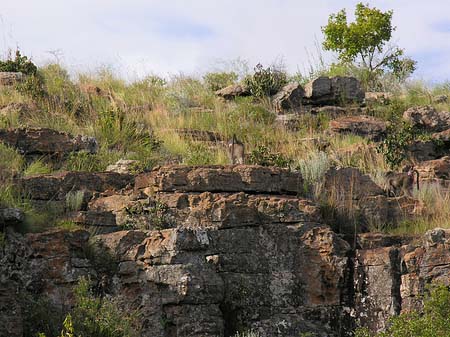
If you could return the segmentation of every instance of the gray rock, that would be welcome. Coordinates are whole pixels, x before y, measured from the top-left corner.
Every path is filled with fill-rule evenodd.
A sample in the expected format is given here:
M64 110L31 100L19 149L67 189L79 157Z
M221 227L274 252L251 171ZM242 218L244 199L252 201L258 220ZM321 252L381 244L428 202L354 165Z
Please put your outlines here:
M17 225L23 222L25 218L25 215L23 211L19 209L15 208L0 208L0 225Z
M416 126L421 127L429 131L438 132L446 130L450 128L450 112L441 112L437 111L434 107L430 106L420 106L416 107L413 107L405 111L402 118Z
M237 97L242 96L250 96L250 92L247 87L241 84L234 84L219 90L215 92L216 95L223 98L227 100L231 100Z
M21 72L0 72L0 86L11 86L21 82L23 80L24 76Z
M307 102L313 105L340 105L348 103L362 103L365 97L365 94L361 87L360 83L355 77L341 77L339 76L331 78L322 76L308 83L305 87L305 103Z
M296 83L289 83L282 88L278 93L273 96L272 101L273 106L275 110L278 114L282 114L290 110L296 110L302 106L302 100L305 94L304 90L300 84Z

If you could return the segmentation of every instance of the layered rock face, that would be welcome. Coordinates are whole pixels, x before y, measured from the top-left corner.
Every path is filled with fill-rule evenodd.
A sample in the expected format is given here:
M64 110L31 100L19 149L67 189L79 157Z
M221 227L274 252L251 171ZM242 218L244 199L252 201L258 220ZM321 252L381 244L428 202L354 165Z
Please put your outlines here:
M113 258L107 270L94 259L90 248L92 241L87 231L81 230L70 232L59 230L21 236L8 230L6 243L0 251L0 336L22 336L25 310L17 294L27 292L46 295L56 307L69 308L73 300L71 290L81 276L89 276L104 292L118 300L125 309L138 309L142 314L142 336L226 337L251 328L264 336L298 337L302 333L314 333L318 336L347 336L357 322L378 329L383 328L389 316L421 306L419 295L423 291L425 284L433 280L447 281L450 262L448 250L450 232L439 230L427 234L422 241L411 238L365 234L352 238L351 245L336 234L323 222L319 208L310 200L297 196L304 181L298 173L276 168L239 165L232 166L181 167L177 166L162 167L135 177L111 173L81 174L75 178L69 175L32 177L22 182L22 189L30 191L31 198L49 198L64 199L63 194L77 190L89 191L91 198L77 217L79 223L102 226L109 221L113 232L93 236L100 250ZM354 184L360 198L380 198L381 189L360 174ZM349 175L335 173L329 184L346 179ZM51 180L52 188L37 190Z

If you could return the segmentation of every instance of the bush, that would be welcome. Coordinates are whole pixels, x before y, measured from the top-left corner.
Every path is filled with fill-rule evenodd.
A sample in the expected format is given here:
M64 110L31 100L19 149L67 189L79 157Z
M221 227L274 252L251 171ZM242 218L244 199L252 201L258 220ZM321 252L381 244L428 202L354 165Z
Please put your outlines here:
M399 166L407 157L407 151L408 147L419 135L418 129L405 122L401 122L399 123L392 123L387 129L387 137L378 145L377 150L382 153L385 159L389 166L393 169Z
M424 299L424 303L423 312L414 311L391 318L389 328L383 332L371 334L369 330L365 328L358 328L355 334L356 337L411 337L409 336L421 337L449 336L450 326L450 292L447 286L441 285L434 285L428 288L429 292Z
M37 67L34 63L29 60L27 56L22 56L20 51L17 49L15 53L15 56L13 60L11 53L5 61L0 61L0 72L20 72L26 75L36 75L37 71Z
M292 160L283 156L282 154L276 153L271 153L269 149L264 145L259 146L249 154L249 163L253 164L265 166L276 166L280 167L285 168L289 167L292 162Z
M287 76L285 72L281 70L277 69L273 67L264 68L260 63L254 69L254 74L244 79L245 84L249 89L252 95L259 98L276 94L287 82Z
M209 90L214 91L216 91L226 87L233 84L237 81L238 77L237 73L231 72L217 72L213 73L208 73L202 77L205 83Z

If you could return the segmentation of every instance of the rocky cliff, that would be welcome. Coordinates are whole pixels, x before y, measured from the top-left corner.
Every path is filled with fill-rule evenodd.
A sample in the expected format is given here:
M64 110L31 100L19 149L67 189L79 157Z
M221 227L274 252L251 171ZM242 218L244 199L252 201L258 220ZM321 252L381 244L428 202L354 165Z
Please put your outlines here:
M26 293L46 295L55 307L68 308L73 301L72 290L80 276L89 276L107 295L117 299L124 308L138 309L142 316L142 336L196 336L200 337L233 336L235 332L252 328L263 336L297 336L309 332L322 336L349 336L356 324L382 330L391 315L421 307L420 296L426 284L436 280L448 283L450 263L450 231L437 229L421 237L405 237L374 234L361 234L348 240L336 234L322 219L319 206L299 194L303 181L299 173L281 169L242 165L197 167L177 166L162 167L135 177L125 174L77 173L35 176L17 182L37 205L53 203L62 207L61 202L69 192L80 191L84 194L82 210L71 216L87 230L66 231L58 230L22 235L7 226L5 241L0 248L0 336L22 336L25 307L19 298ZM92 252L92 244L111 257L107 265L99 263Z

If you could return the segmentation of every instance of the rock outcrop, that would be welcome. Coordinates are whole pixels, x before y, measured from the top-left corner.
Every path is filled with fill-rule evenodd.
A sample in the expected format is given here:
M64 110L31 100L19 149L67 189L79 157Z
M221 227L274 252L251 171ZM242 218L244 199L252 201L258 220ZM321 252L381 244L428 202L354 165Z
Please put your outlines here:
M417 107L413 107L405 111L403 115L404 119L410 122L414 125L424 128L426 130L434 132L438 132L446 130L450 128L450 112L441 112L437 111L434 107L430 106L421 106Z
M387 124L386 122L380 119L374 117L363 115L358 116L351 116L341 117L337 119L331 121L329 129L332 133L345 134L353 134L367 138L374 141L380 141L386 136Z
M289 83L282 88L277 94L272 97L272 103L276 113L283 114L289 111L294 111L302 106L302 103L305 92L301 85L297 83Z
M0 86L11 86L19 83L24 79L24 75L20 72L0 72Z
M46 128L18 128L16 129L0 129L0 142L17 149L21 153L28 157L39 156L56 156L60 157L66 155L71 152L78 151L86 151L90 153L96 153L98 149L98 144L95 138L79 135L75 137L65 132L61 132Z
M215 92L216 95L226 100L231 100L237 97L244 96L250 96L250 92L248 88L244 85L240 84L234 84L229 86L228 86Z
M135 177L113 173L67 173L26 178L20 183L33 200L63 200L70 191L87 190L90 194L89 201L77 216L78 223L109 227L93 239L87 230L55 230L21 236L8 229L0 254L0 336L23 336L25 326L21 323L28 318L25 305L17 294L31 293L35 296L46 296L55 308L68 308L73 304L72 289L80 277L87 276L110 297L115 299L125 310L139 310L143 316L140 336L229 337L242 330L252 329L264 337L274 336L297 337L303 333L312 333L318 336L346 337L357 323L381 330L390 316L421 306L420 296L426 284L434 280L448 283L450 264L450 231L438 229L427 233L423 238L374 234L353 235L350 244L324 224L319 206L298 193L304 181L299 173L277 168L239 165L195 167L166 166ZM377 208L386 208L391 215L379 215L387 218L396 212L403 213L401 199L384 197L382 189L354 168L328 171L324 185L345 201L372 201L370 212L361 206L363 213L377 212ZM92 250L110 257L105 264L99 264Z
M314 105L341 105L347 103L363 103L365 96L365 94L361 87L360 83L355 77L343 77L339 76L330 78L322 76L306 84L305 89L305 102Z

